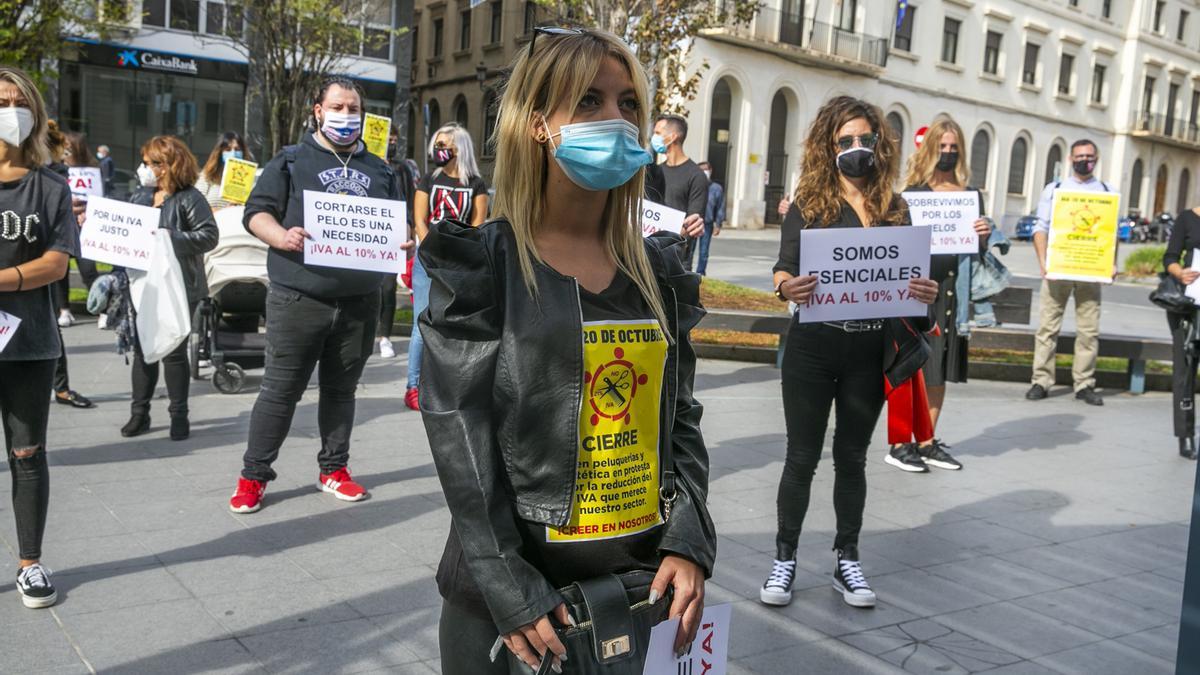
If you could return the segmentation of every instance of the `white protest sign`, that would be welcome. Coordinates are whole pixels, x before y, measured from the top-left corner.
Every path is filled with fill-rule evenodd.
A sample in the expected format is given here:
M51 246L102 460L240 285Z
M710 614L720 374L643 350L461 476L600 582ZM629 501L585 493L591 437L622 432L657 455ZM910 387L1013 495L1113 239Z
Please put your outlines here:
M16 332L21 322L20 318L0 310L0 352L3 352L5 348Z
M1185 295L1200 303L1200 278L1196 281L1186 286L1185 291ZM1189 269L1200 271L1200 249L1193 249L1191 260L1192 261Z
M400 246L407 241L406 205L400 201L333 194L304 190L305 228L311 238L305 245L305 263L320 266L395 274L402 272L406 265L406 252Z
M88 200L85 221L80 232L81 258L144 271L149 267L151 254L155 246L154 232L159 228L160 210L152 207L137 205L101 197L94 197Z
M816 275L818 283L808 303L798 307L799 322L838 321L895 317L923 316L928 307L911 296L908 290L909 280L930 276L930 229L926 227L885 227L804 229L801 233L799 270L801 276Z
M85 197L93 196L102 197L104 193L102 176L99 168L91 167L68 167L69 175L68 180L71 191L74 195Z
M979 254L979 239L973 223L980 218L980 206L977 192L972 191L948 192L906 192L902 195L908 204L913 226L929 226L931 230L931 254Z
M681 234L684 221L687 215L683 212L648 200L642 200L642 217L641 221L643 236L647 237L659 231L664 231Z
M652 628L643 675L725 675L727 671L728 645L731 623L731 604L705 607L695 640L685 654L677 659L674 654L674 642L680 619L676 618L658 624Z

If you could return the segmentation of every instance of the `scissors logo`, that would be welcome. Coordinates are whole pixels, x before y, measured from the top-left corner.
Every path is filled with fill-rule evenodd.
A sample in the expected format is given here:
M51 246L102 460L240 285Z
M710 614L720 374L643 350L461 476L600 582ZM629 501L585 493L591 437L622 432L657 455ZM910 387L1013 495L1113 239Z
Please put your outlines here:
M594 372L585 373L584 380L588 387L589 404L592 410L591 421L593 425L598 424L601 418L618 421L622 420L628 425L631 420L629 411L639 386L647 384L648 378L646 374L638 374L635 365L624 358L624 350L619 347L614 349L614 359L598 366Z

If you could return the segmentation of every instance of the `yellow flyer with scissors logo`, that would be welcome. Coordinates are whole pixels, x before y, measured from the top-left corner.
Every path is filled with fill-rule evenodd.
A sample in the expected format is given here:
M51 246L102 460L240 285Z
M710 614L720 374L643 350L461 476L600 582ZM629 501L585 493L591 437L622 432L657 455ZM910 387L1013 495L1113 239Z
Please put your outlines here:
M370 113L366 113L364 121L363 140L369 152L383 159L387 160L388 137L391 127L391 118Z
M1047 278L1054 279L1112 283L1116 254L1120 199L1120 193L1056 190L1052 207L1047 254Z
M232 203L243 204L247 202L255 182L258 164L254 162L239 159L231 158L225 161L220 190L220 197Z
M591 541L627 536L649 530L662 523L659 511L659 447L663 374L668 345L658 323L653 320L584 322L584 376L576 484L570 522L562 528L547 527L547 543Z

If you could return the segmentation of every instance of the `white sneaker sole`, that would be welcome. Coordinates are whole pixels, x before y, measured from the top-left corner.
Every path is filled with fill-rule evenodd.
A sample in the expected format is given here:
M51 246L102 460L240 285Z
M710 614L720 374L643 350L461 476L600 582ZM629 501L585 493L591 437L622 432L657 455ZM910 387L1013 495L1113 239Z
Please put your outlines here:
M789 605L792 599L792 591L771 591L764 588L760 588L760 601L764 604L774 606L785 606Z
M833 588L842 594L844 601L849 605L860 608L871 608L875 607L877 598L873 591L870 595L854 593L845 588L841 583L835 580L833 584Z
M963 469L961 465L957 465L932 459L923 459L927 466L929 466L941 469L954 471Z
M906 464L896 459L889 453L884 458L884 462L903 471L914 473L926 473L928 470Z
M23 605L27 608L32 609L37 609L46 608L54 605L57 600L57 591L46 597L40 598L25 595L18 584L18 592L20 593Z
M322 483L318 483L318 488L323 492L330 493L340 500L350 502L358 502L364 500L370 495L367 491L357 497L353 497L345 495L332 488L329 487Z
M230 508L231 512L240 514L253 513L262 509L262 503L260 499L260 502L253 506L247 506L235 507L231 505Z

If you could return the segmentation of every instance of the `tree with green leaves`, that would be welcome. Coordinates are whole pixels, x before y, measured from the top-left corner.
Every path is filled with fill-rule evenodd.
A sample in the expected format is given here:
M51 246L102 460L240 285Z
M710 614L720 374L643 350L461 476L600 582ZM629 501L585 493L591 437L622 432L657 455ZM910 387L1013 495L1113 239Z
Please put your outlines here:
M128 21L132 8L127 0L21 0L0 0L0 63L16 65L28 71L42 88L55 76L55 65L63 45L62 35L69 33L105 36L115 26Z
M757 0L726 0L722 2L707 0L539 0L540 4L550 9L565 24L599 27L622 37L635 51L647 71L655 110L659 112L683 112L687 102L693 100L698 92L703 73L710 67L706 60L688 74L692 43L703 31L729 25L745 25L751 22L763 5Z

